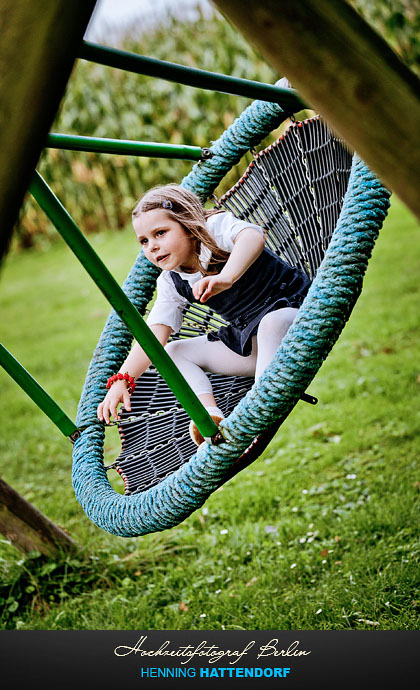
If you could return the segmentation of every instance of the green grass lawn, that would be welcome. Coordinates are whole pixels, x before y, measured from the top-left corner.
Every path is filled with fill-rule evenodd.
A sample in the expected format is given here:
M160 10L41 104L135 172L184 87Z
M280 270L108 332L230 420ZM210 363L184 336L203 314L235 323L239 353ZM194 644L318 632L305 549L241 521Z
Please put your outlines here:
M175 529L136 539L115 538L90 523L75 499L71 484L71 445L5 373L1 372L1 473L4 479L52 520L69 531L82 550L76 557L48 562L35 553L26 559L3 539L0 545L0 619L2 628L45 629L418 629L420 608L419 575L420 418L419 303L420 247L419 226L395 198L367 273L363 293L344 332L309 389L321 401L315 408L300 402L261 458L212 495L204 507ZM2 272L1 309L2 341L73 419L87 366L109 309L102 296L61 240L47 251L10 256ZM131 230L94 236L93 245L121 283L138 251ZM117 433L108 433L105 459L114 459L118 451ZM122 491L118 476L112 480L116 490Z

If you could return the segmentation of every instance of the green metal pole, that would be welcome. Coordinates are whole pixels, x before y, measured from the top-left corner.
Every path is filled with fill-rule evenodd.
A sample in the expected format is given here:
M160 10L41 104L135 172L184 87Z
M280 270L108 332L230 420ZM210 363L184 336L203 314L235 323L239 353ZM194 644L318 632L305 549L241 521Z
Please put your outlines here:
M180 65L171 62L163 61L129 52L107 47L84 41L78 52L78 57L112 67L148 76L156 77L194 87L258 99L279 104L285 111L296 112L308 107L294 89L287 89L255 81L243 79Z
M50 396L31 375L13 356L0 342L0 363L5 370L36 404L53 422L66 437L70 436L77 431L77 427Z
M35 172L29 190L74 253L115 310L134 336L167 383L189 416L193 419L202 435L207 438L215 435L218 429L208 413L177 368L172 360L138 312L72 219L64 207L48 186L39 173Z
M115 154L174 159L198 161L210 157L209 149L202 149L199 147L183 145L176 145L148 142L144 142L79 136L57 133L50 133L47 139L46 146L52 148Z

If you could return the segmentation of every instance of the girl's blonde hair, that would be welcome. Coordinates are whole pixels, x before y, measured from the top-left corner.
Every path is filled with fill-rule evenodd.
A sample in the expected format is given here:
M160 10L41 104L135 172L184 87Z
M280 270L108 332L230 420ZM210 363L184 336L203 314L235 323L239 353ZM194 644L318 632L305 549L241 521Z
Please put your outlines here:
M221 249L206 229L206 219L221 211L215 210L205 210L199 198L189 190L176 184L168 184L151 188L137 203L132 213L133 220L148 211L156 209L163 209L171 219L177 222L183 227L187 234L196 238L194 247L195 263L194 268L204 276L211 275L217 272L217 264L225 261L229 258L229 253ZM200 251L202 246L206 247L211 253L211 258L206 270L200 262Z

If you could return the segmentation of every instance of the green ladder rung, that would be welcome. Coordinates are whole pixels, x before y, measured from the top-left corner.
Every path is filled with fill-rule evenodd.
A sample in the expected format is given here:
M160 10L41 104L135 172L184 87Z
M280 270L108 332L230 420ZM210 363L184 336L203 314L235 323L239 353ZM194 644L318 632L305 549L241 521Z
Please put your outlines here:
M187 160L196 161L208 159L212 155L208 149L194 146L169 144L150 142L143 142L128 140L121 140L105 138L90 137L57 133L50 133L47 138L46 146L50 148L65 149L69 150L93 152L150 157Z
M294 89L282 88L277 86L184 66L174 63L143 56L137 54L84 41L78 53L78 57L108 66L147 76L155 77L193 87L248 97L279 104L286 111L297 112L309 106L300 97Z

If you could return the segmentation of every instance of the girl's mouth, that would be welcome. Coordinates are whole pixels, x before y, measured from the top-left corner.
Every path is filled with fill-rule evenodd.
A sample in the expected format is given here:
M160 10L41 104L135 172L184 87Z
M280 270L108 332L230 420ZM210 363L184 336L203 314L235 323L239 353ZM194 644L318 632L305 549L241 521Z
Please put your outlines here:
M160 263L166 260L169 256L169 254L165 254L167 255L164 255L157 257L156 261L158 262L156 263Z

